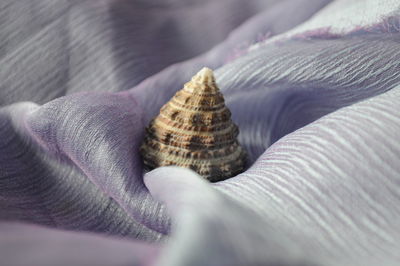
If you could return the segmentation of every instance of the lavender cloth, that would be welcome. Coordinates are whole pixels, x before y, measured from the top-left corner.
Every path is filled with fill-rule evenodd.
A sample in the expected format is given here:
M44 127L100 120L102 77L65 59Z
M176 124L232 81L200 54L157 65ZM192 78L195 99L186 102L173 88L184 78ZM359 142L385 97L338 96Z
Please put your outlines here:
M398 265L400 258L400 4L397 0L376 1L372 0L200 1L169 0L165 1L92 0L80 1L20 1L2 0L0 6L0 183L0 265L158 265L162 266L213 265L217 266L272 265ZM160 107L202 66L215 67L217 80L241 132L238 138L249 152L249 167L244 173L223 182L209 184L190 170L173 167L159 168L143 176L138 150L145 126Z

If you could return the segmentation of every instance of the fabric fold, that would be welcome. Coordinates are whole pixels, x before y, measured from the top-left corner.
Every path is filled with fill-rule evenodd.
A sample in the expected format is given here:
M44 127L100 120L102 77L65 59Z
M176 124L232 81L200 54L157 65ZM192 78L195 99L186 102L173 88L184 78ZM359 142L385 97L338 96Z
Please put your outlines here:
M97 186L91 182L78 166L73 164L66 158L62 158L57 154L53 154L40 147L27 127L26 122L29 117L40 109L36 104L26 102L12 105L0 109L0 193L0 220L21 221L39 224L55 228L66 229L78 231L91 231L105 234L125 236L138 239L155 240L160 239L161 235L135 221L116 201L112 199Z

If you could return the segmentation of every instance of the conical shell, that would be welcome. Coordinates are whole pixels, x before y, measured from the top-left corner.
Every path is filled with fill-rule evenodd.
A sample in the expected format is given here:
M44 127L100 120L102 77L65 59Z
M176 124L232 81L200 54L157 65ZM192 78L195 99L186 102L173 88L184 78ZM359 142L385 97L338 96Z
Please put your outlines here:
M162 107L158 116L152 120L146 130L144 141L140 149L145 166L150 169L161 166L174 165L192 169L208 180L215 182L237 175L244 170L246 158L245 152L238 142L237 137L239 133L237 126L231 121L231 114L224 102L224 98L216 84L212 69L204 68L185 84L183 89L177 92L173 98Z

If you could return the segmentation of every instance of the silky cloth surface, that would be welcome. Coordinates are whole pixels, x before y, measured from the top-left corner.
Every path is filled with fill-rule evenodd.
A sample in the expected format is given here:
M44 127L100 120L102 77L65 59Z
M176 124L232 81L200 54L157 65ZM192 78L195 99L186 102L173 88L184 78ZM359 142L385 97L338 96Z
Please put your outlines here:
M223 0L219 1L63 0L0 0L0 265L158 265L162 266L219 265L398 265L400 258L400 4L397 0L309 0L261 1ZM246 171L230 179L211 185L192 171L175 167L163 167L144 174L138 150L147 124L160 108L194 74L204 66L215 69L217 82L240 130L239 140L247 150L250 159Z

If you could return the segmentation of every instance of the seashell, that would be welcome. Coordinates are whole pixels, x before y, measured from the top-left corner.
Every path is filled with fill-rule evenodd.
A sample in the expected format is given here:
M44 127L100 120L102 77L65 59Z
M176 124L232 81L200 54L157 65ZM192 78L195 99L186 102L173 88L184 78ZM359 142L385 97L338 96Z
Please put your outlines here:
M179 91L162 107L158 116L152 120L146 130L145 138L140 150L145 165L149 170L162 166L173 165L190 168L208 180L213 182L222 180L236 175L243 171L246 163L246 153L237 140L239 132L238 127L231 121L231 114L224 102L224 98L217 85L212 70L208 68L204 68L185 84L183 89Z

